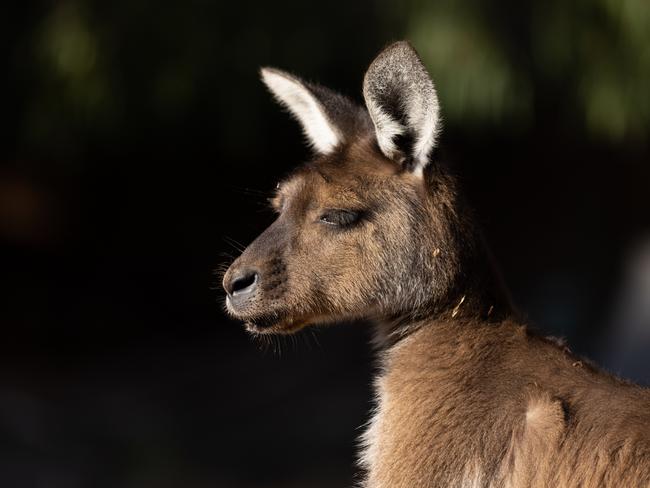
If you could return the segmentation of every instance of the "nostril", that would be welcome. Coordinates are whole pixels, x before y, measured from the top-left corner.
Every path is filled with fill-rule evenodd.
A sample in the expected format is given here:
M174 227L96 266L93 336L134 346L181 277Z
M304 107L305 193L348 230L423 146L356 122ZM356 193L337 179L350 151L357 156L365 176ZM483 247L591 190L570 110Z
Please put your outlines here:
M251 291L254 286L258 280L258 273L250 271L234 279L231 284L231 294L234 295L240 294L247 291Z

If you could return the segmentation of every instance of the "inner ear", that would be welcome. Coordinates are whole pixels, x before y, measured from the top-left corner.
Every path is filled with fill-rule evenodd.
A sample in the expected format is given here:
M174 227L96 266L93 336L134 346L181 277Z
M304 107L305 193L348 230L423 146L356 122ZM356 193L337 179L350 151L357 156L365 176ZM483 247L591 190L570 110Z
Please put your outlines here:
M325 107L306 83L294 76L280 70L272 68L262 68L260 72L263 81L278 101L289 110L292 115L298 120L302 127L308 141L318 153L325 154L332 152L342 141L343 137L338 127L330 118Z
M370 66L365 75L363 90L367 108L372 119L378 144L384 155L417 174L422 174L423 169L429 164L432 151L435 146L437 133L439 129L439 106L434 85L418 55L408 42L402 41L390 46L380 53Z
M367 128L369 124L368 117L364 110L345 97L325 87L307 82L293 75L274 68L261 68L261 78L277 100L298 120L309 143L318 154L328 154L332 152L339 146L357 134L362 128Z
M405 131L404 133L398 134L393 138L393 142L396 148L396 153L400 155L398 162L408 171L415 171L415 162L413 156L413 151L415 140L415 136L412 131Z

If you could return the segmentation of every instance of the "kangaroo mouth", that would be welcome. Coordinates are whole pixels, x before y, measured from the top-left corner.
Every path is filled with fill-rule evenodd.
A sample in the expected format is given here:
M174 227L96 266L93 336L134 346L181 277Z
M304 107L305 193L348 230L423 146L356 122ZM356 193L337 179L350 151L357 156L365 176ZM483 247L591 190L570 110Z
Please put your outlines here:
M264 316L259 318L251 319L247 320L245 324L246 330L251 333L261 335L284 334L291 334L298 331L308 325L312 321L308 318L304 317L297 318L293 317Z
M226 301L226 308L230 316L243 321L248 332L259 335L286 334L290 334L299 330L311 322L308 317L293 315L283 310L273 310L260 313L243 313L233 308L228 298Z

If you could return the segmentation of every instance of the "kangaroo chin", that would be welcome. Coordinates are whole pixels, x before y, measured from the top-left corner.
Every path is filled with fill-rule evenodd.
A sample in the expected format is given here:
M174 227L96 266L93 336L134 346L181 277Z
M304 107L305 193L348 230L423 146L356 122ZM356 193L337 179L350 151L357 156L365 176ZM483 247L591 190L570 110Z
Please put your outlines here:
M249 321L245 323L246 330L257 335L285 334L292 334L302 329L310 324L310 320L306 318L287 318L285 319L262 319L254 321Z
M434 84L414 49L405 41L388 46L370 65L363 80L364 107L322 86L274 68L262 68L261 77L271 94L299 121L314 157L279 183L271 203L278 217L233 263L223 278L229 313L244 322L252 334L290 334L310 325L363 317L375 323L375 337L381 367L375 381L377 407L361 442L359 464L365 475L362 484L365 488L484 487L650 487L650 390L625 382L572 355L565 346L531 333L515 314L471 211L458 191L456 181L433 155L440 129L440 109Z

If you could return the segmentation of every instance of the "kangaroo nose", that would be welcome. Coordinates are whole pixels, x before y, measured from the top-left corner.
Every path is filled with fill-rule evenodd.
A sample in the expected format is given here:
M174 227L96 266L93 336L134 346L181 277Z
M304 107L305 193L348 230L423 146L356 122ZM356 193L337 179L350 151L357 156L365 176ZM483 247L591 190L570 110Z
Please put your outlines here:
M256 289L259 279L259 275L257 271L252 269L245 269L241 270L238 270L234 273L226 280L225 280L223 285L225 290L232 300L240 300L251 295L252 292Z

